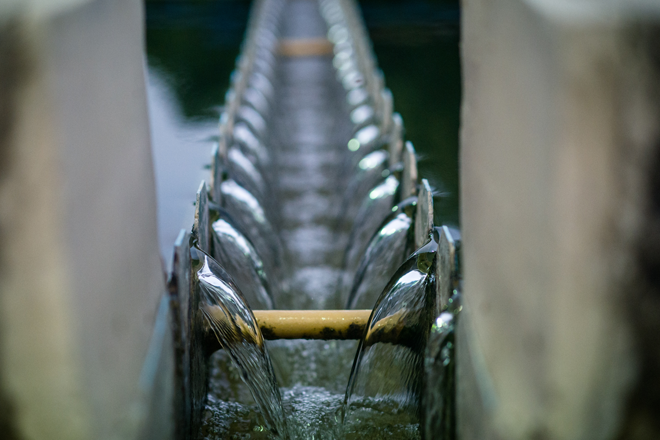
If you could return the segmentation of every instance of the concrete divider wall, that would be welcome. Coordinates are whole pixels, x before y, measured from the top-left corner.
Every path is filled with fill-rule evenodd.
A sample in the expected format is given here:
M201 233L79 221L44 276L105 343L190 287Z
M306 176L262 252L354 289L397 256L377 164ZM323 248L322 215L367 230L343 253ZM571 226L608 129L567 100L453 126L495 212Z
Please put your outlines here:
M462 12L462 48L464 87L461 138L461 186L464 287L464 309L459 326L457 366L459 437L463 439L584 439L657 438L657 424L648 420L651 400L634 405L635 390L656 384L659 371L645 353L655 350L647 341L658 336L657 325L639 325L641 303L658 310L655 299L643 300L658 293L656 285L639 294L640 244L650 239L649 219L653 214L651 176L656 175L660 120L657 53L660 7L650 2L578 2L530 0L465 0Z
M0 76L11 81L3 83L0 140L2 175L0 179L0 403L0 428L12 439L134 439L149 413L150 395L155 386L162 397L169 393L148 377L140 382L159 301L165 289L157 238L154 181L150 154L144 68L142 3L136 0L53 2L6 2L0 10ZM162 439L168 436L167 419L157 418ZM171 362L163 361L163 368L172 370ZM168 345L168 334L160 338L162 344Z

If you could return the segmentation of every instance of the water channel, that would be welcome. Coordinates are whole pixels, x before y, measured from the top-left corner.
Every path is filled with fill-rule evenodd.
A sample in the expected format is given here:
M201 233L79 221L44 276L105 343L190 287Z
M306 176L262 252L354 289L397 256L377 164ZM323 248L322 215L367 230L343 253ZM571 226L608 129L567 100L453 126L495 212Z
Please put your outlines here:
M171 260L171 246L181 228L188 228L193 209L192 204L200 180L208 178L212 144L211 137L217 135L218 107L222 105L246 26L250 2L242 0L225 0L214 2L190 0L146 1L149 100L156 171L162 254L165 261ZM360 4L379 65L394 96L395 108L405 120L406 138L412 141L420 158L419 171L440 194L434 201L436 205L436 224L459 225L458 131L461 86L459 52L459 13L457 1L417 0L403 1L381 0L362 0Z
M399 182L402 178L395 170L366 195L371 204L362 203L355 217L345 217L345 197L350 185L350 169L361 166L367 153L346 154L355 128L345 102L346 96L329 56L280 57L274 64L276 83L263 127L258 116L244 115L246 137L240 135L240 122L233 127L241 147L229 149L226 180L220 186L222 206L211 206L215 249L236 248L235 252L206 255L200 250L190 253L204 304L225 306L227 320L242 316L239 327L250 328L251 309L341 309L359 304L374 310L366 340L326 341L292 340L264 341L256 330L227 337L224 322L208 318L224 350L215 351L209 362L209 388L199 438L297 438L304 439L371 438L420 439L420 381L425 343L435 310L433 269L437 238L395 270L416 247L411 241L411 202L401 200ZM195 193L200 177L206 180L227 78L232 68L249 10L244 2L195 3L149 2L147 8L150 99L163 254L167 259L177 231L191 222ZM458 225L458 197L457 146L459 89L456 5L426 3L377 5L365 1L364 10L379 61L394 95L395 109L403 114L407 138L416 142L420 174L431 181L435 196L435 223ZM283 1L278 38L286 40L324 38L329 30L317 2L308 0ZM383 327L392 316L406 324L397 344L383 344ZM267 151L250 147L249 133L267 133ZM363 287L350 289L356 271L366 280ZM242 277L228 277L212 257ZM383 222L379 240L370 240ZM251 287L234 288L232 279ZM362 261L365 252L378 262ZM385 371L397 368L398 379ZM400 201L398 212L391 207Z

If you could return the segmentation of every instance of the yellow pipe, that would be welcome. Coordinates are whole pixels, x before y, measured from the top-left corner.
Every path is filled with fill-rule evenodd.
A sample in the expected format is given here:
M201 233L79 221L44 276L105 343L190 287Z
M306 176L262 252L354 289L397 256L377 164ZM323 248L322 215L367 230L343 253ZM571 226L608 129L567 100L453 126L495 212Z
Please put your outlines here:
M279 50L280 55L287 57L305 57L331 55L333 52L333 46L331 42L324 38L312 38L308 39L285 39L280 41Z
M343 340L354 339L361 339L365 333L365 329L372 310L259 310L253 311L257 324L261 330L261 334L252 331L253 327L235 315L231 324L222 309L216 306L204 306L203 310L209 325L206 330L206 346L209 354L221 348L221 341L213 328L224 328L223 339L229 343L249 338L261 346L264 340L291 339ZM406 314L404 310L374 322L364 341L367 346L379 343L390 343L415 348L421 342L418 329L406 322Z
M364 332L371 310L258 310L253 312L265 339L320 339L324 340L339 339L360 339Z
M260 328L264 339L268 340L285 339L319 339L323 340L342 339L361 339L372 310L255 310L253 312ZM204 313L209 320L219 323L227 322L227 317L221 308L216 306L204 306ZM216 336L210 327L206 329L209 336L208 342L213 352L219 348ZM241 321L239 332L245 337L251 334L250 327ZM250 337L260 339L256 334Z

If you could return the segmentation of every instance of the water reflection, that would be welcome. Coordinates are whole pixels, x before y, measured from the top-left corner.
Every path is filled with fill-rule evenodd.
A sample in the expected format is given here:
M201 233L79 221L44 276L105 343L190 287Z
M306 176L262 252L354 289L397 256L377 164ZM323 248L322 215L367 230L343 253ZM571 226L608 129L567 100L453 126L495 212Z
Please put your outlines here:
M208 171L205 167L209 164L212 145L207 139L217 134L217 124L212 120L189 120L181 113L180 106L163 74L155 69L150 69L148 77L148 104L157 199L159 243L162 257L169 266L172 256L171 247L182 228L188 228L194 212L193 202L200 180L208 180Z

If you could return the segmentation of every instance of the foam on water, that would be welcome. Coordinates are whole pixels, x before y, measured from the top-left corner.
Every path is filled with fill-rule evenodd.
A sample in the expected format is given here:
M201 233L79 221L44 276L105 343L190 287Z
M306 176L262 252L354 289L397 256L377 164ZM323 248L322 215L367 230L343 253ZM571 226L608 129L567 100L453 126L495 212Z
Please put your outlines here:
M331 392L322 387L297 385L281 388L283 406L287 415L291 440L377 439L400 440L420 440L419 426L405 413L394 414L391 410L392 404L385 399L375 400L364 404L358 424L342 426L340 422L341 410L344 394ZM199 437L204 440L229 439L229 440L260 439L272 440L275 436L256 421L259 417L258 408L254 405L218 399L210 392L208 405L204 415L204 426Z

